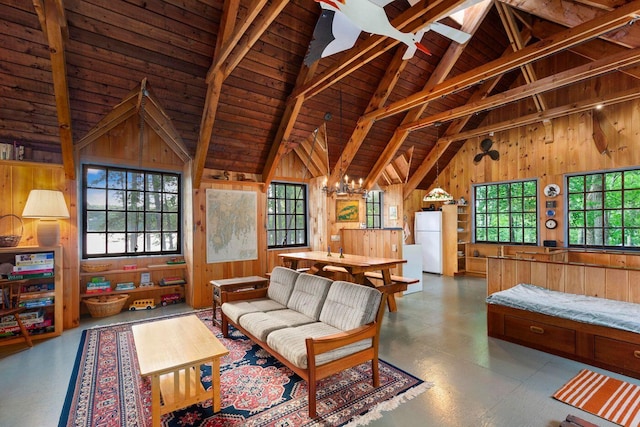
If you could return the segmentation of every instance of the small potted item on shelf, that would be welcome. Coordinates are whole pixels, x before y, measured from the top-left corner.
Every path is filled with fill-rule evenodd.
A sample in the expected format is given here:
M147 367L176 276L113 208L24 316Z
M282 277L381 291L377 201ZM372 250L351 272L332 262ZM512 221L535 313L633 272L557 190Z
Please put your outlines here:
M167 262L167 264L184 264L185 262L184 258L176 257L171 257Z

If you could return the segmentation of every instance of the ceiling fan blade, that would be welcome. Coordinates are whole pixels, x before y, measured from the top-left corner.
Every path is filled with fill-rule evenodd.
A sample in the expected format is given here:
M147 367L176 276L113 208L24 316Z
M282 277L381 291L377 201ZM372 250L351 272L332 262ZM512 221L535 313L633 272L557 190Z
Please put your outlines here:
M474 162L477 163L481 161L482 159L486 154L487 153L480 153L474 156Z
M493 141L491 139L487 138L485 139L483 139L480 144L481 148L484 152L486 152L490 150L492 145L493 145Z
M434 31L460 44L466 43L471 37L471 35L467 33L438 22L434 22L430 24L429 28Z
M496 150L489 150L487 154L489 155L492 160L498 160L500 156L498 151Z

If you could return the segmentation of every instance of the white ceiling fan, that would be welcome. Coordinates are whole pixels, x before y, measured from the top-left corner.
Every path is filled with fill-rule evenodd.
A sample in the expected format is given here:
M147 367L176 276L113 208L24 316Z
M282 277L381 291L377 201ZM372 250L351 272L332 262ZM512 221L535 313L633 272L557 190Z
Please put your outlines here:
M432 22L414 33L408 33L402 32L392 26L383 7L395 0L316 0L322 8L322 12L314 31L314 35L304 62L307 66L319 59L348 49L354 46L361 32L376 34L393 38L409 46L402 59L410 59L418 49L429 55L429 50L419 42L426 31L434 31L460 44L466 43L471 36L469 34L438 22ZM482 0L466 0L453 10L449 15L467 8ZM419 0L409 0L412 7Z

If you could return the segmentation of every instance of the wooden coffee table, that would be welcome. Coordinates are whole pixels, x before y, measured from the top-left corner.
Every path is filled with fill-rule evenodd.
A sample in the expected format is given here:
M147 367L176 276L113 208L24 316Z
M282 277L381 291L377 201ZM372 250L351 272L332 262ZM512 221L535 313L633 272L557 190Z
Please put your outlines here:
M212 399L214 412L219 412L221 403L220 392L220 358L229 352L195 314L169 319L135 325L132 328L141 375L150 377L152 388L152 422L154 427L160 426L160 416L210 398ZM205 390L200 381L200 365L209 362L212 366L212 387L210 391Z

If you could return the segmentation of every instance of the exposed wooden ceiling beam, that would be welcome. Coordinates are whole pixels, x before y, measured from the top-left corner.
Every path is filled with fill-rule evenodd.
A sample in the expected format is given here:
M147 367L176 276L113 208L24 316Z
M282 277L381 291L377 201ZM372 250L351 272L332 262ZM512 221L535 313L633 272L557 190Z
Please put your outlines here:
M500 0L504 3L523 11L569 28L577 26L586 21L593 20L604 12L610 12L626 6L624 1L613 1L605 7L601 6L608 3L604 1L587 3L588 2L569 2L561 0L545 0L543 7L538 0ZM604 39L628 48L640 47L640 27L637 25L628 25L615 32L608 33L604 33L600 36ZM595 7L597 3L601 3L599 7Z
M407 131L400 131L396 130L387 144L382 154L378 159L365 181L365 187L369 188L372 185L377 182L380 176L402 145L410 133ZM448 75L460 56L463 52L466 45L462 45L452 42L425 85L424 90L428 90L445 80ZM461 30L473 35L477 30L491 8L492 1L485 1L471 7L465 11L465 19ZM402 124L412 122L421 117L429 103L425 103L407 112L403 120Z
M498 1L496 5L498 12L514 52L522 49L526 46L520 36L520 32L515 18L511 8L507 5ZM530 83L537 80L537 77L532 65L529 63L520 67L526 83ZM546 109L546 104L542 94L537 94L532 97L538 111L542 111Z
M568 50L590 60L595 60L610 54L627 50L627 48L621 46L599 38L573 47ZM561 25L552 23L548 21L539 20L535 20L532 26L532 34L537 38L541 39L546 38L565 29ZM617 70L619 72L635 78L640 78L640 69L636 68Z
M402 112L432 100L472 86L484 80L512 70L528 63L556 53L620 27L628 24L640 9L640 0L638 0L575 27L554 35L549 38L530 45L523 49L505 57L490 62L446 81L429 90L419 92L368 114L366 118L373 118L377 120Z
M39 18L50 51L53 86L56 105L58 125L61 147L62 160L66 177L75 180L75 168L73 135L71 119L71 114L67 76L65 48L65 42L67 35L67 24L62 0L37 0L33 3Z
M343 54L336 64L318 75L303 86L298 87L292 92L291 97L296 98L302 96L310 98L343 78L357 69L398 44L397 40L379 36L373 35L365 40L358 43L351 49ZM464 2L464 0L449 1L445 0L422 0L391 21L394 27L404 32L412 32L444 16Z
M438 122L442 122L498 107L540 93L565 86L610 72L614 69L632 66L640 62L640 47L616 54L552 75L529 84L520 86L482 100L449 110L403 125L399 129L412 131L432 125Z
M235 22L238 9L238 0L227 0L224 7L222 27L225 33L217 35L221 40L216 46L213 64L206 78L208 84L204 110L201 122L200 131L193 168L193 187L198 189L201 181L215 121L221 92L225 79L229 76L244 57L286 5L289 0L280 0L274 1L260 19L255 20L266 4L265 0L254 0L253 7L249 12L247 20L235 30ZM250 23L254 25L245 42L238 44L233 40L239 40L245 35ZM279 148L286 148L279 142L275 153L279 153L278 162L284 153L283 149L280 153Z
M262 175L264 184L263 191L266 191L272 180L275 174L276 169L287 150L286 142L289 138L298 115L304 101L304 97L298 97L290 100L286 105L280 121L279 127L269 152ZM297 78L296 87L303 84L312 78L318 66L317 62L308 67L303 64Z
M401 59L407 49L401 46L396 52L391 62L387 67L385 75L381 79L366 108L365 113L377 109L384 105L399 79L400 75L406 66L408 61ZM357 122L354 130L340 156L341 161L335 165L328 179L328 186L333 186L340 178L340 171L346 172L366 136L374 124L374 120L366 120L360 117ZM365 186L368 190L373 183L369 187Z

